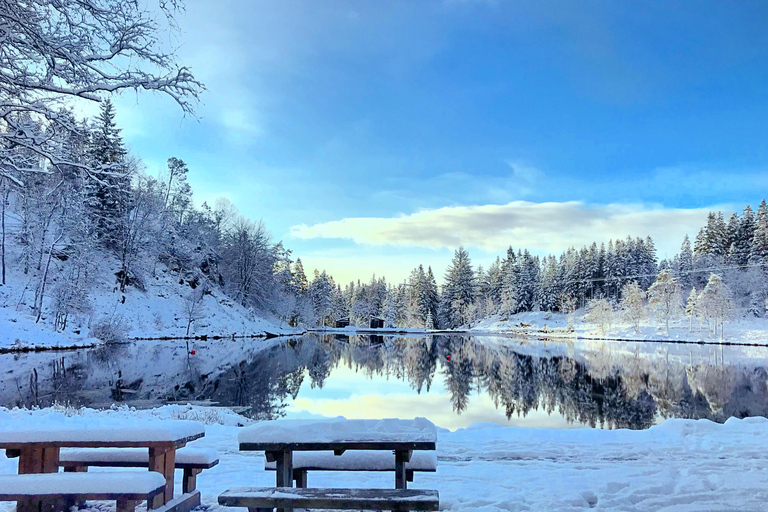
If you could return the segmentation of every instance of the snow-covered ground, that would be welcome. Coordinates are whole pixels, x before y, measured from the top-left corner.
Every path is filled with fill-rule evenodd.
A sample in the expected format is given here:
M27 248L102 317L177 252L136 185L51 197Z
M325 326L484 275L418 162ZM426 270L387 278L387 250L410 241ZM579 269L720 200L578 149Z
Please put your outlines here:
M177 337L186 335L188 319L185 299L192 291L189 285L161 264L157 264L155 276L147 279L145 292L129 286L123 294L116 288L114 272L119 268L115 259L106 256L90 295L91 312L80 315L70 315L66 329L62 332L54 331L54 317L49 313L51 300L46 298L44 312L38 323L32 309L34 298L34 285L25 286L30 279L11 269L5 286L0 286L0 349L12 347L16 348L89 346L99 342L89 335L89 327L108 319L123 326L127 337ZM266 331L279 334L297 331L276 319L269 319L248 310L215 289L210 295L205 295L197 319L191 326L190 335L226 336L237 335L259 335ZM60 284L55 274L47 288L52 291Z
M705 420L669 420L646 431L579 429L564 430L505 427L490 423L479 423L453 432L439 428L438 439L438 472L419 473L410 487L436 489L440 492L441 510L462 511L578 511L591 508L609 511L764 511L768 492L768 454L764 449L768 423L765 418L749 418L744 420L732 419L721 425ZM206 423L206 436L188 446L216 449L220 455L220 464L198 476L198 487L202 492L204 509L219 512L226 510L215 502L219 493L232 486L274 486L274 473L265 471L263 455L256 452L238 452L237 435L246 420L227 410L186 406L166 406L157 409L138 411L126 408L103 411L50 409L32 411L0 409L0 421L24 421L54 425L73 412L86 418L119 417L127 425L158 418L198 420ZM392 487L394 476L388 473L354 473L310 472L309 485L315 487ZM16 473L16 460L0 456L0 473ZM93 509L114 510L114 503L96 503ZM0 510L11 510L13 503L1 503Z
M603 333L598 326L583 321L584 311L580 310L571 316L570 327L568 314L553 312L527 312L503 317L496 315L473 324L465 330L474 334L507 334L561 338L665 341L696 342L721 342L720 337L710 334L705 326L700 326L694 321L692 330L688 319L682 318L670 323L669 333L665 333L664 326L656 322L647 322L636 331L629 325L619 320ZM738 318L725 324L723 342L768 345L768 318Z

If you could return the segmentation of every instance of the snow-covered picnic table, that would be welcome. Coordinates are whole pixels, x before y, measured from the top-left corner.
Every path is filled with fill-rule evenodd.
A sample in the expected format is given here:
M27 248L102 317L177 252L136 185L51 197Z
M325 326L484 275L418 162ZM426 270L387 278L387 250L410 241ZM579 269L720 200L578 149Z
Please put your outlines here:
M395 488L406 489L406 467L414 450L436 450L437 431L434 424L424 418L416 418L412 420L393 419L371 420L348 420L339 418L318 420L282 420L262 422L242 430L238 436L240 451L264 451L268 461L276 463L277 476L276 481L277 487L291 487L293 479L293 451L330 451L339 456L348 450L385 450L394 452L395 466Z
M0 423L0 449L5 449L8 457L19 456L18 474L51 473L58 472L61 447L96 448L148 448L148 469L163 474L166 481L165 489L148 504L148 509L158 508L173 500L175 457L176 450L205 435L205 428L201 423L186 421L145 421L132 424L116 421L103 421L85 423L76 418L68 418L53 424L31 425L26 421ZM192 497L199 500L199 495Z

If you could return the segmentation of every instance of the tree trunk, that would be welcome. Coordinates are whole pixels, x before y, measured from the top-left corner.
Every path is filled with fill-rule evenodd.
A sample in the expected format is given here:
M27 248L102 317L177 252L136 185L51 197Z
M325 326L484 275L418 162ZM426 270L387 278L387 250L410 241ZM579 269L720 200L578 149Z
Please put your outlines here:
M9 192L8 190L4 190L2 200L2 211L1 216L2 230L0 246L0 253L2 277L2 285L6 285L6 275L5 252L5 244L6 232L5 225L6 209L6 205L8 200Z
M58 243L62 237L60 234L52 243L49 249L48 256L44 272L42 278L41 289L39 297L39 305L37 305L37 314L36 318L35 323L39 322L41 317L43 304L44 295L47 279L49 269L52 256L52 252L56 243Z

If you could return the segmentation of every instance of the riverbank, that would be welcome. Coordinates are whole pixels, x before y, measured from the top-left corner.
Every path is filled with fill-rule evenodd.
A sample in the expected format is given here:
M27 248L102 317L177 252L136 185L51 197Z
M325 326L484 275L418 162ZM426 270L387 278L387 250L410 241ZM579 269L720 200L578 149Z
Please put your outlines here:
M439 428L438 445L438 472L433 474L418 473L410 487L438 489L442 511L579 511L590 508L609 511L704 511L727 510L762 511L768 494L765 488L767 459L763 441L768 434L768 420L762 417L742 420L732 419L721 425L705 420L670 420L644 431L583 429L558 430L506 427L480 422L454 432ZM192 444L197 447L216 449L220 455L220 464L197 477L204 507L211 512L231 510L217 505L217 496L229 486L274 486L274 473L263 471L263 456L237 451L237 432L250 421L226 409L174 405L141 411L125 408L102 411L87 409L0 410L0 421L22 420L39 424L55 424L67 415L79 415L85 420L106 416L122 418L126 424L148 418L187 419L206 423L206 436ZM312 487L391 487L392 475L377 473L315 473L308 475ZM0 473L16 473L16 460L0 456ZM110 510L108 505L96 504L87 509L95 511ZM13 508L13 503L0 503L2 512Z
M706 327L695 322L691 324L688 319L682 318L670 322L669 332L665 331L664 326L650 321L636 329L618 319L603 331L599 327L584 320L584 312L580 311L570 315L552 312L528 312L502 317L497 315L460 329L460 332L472 335L491 335L541 337L559 339L608 341L684 343L768 346L768 318L737 318L726 324L723 338L711 334Z

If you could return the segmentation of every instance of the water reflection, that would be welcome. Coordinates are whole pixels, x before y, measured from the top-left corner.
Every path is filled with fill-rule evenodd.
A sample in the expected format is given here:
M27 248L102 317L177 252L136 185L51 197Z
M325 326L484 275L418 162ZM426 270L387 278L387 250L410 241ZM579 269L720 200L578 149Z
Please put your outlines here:
M768 377L761 349L722 349L713 356L711 347L672 348L678 352L651 352L648 345L637 345L637 352L628 351L629 343L581 347L558 342L529 342L456 336L434 336L429 338L327 335L296 338L267 347L229 342L197 348L200 355L190 356L184 347L171 345L133 345L82 351L64 356L39 354L0 356L0 369L9 369L1 378L0 402L4 405L45 406L54 402L104 407L116 402L145 407L168 401L203 400L234 407L249 418L271 419L283 416L294 403L328 399L343 403L375 382L374 391L396 386L407 387L413 415L423 414L427 395L432 405L439 397L443 414L450 412L459 426L463 414L473 407L493 408L510 421L536 412L549 414L571 424L607 428L646 428L666 417L706 418L721 422L731 416L768 415ZM355 412L381 416L385 409Z

